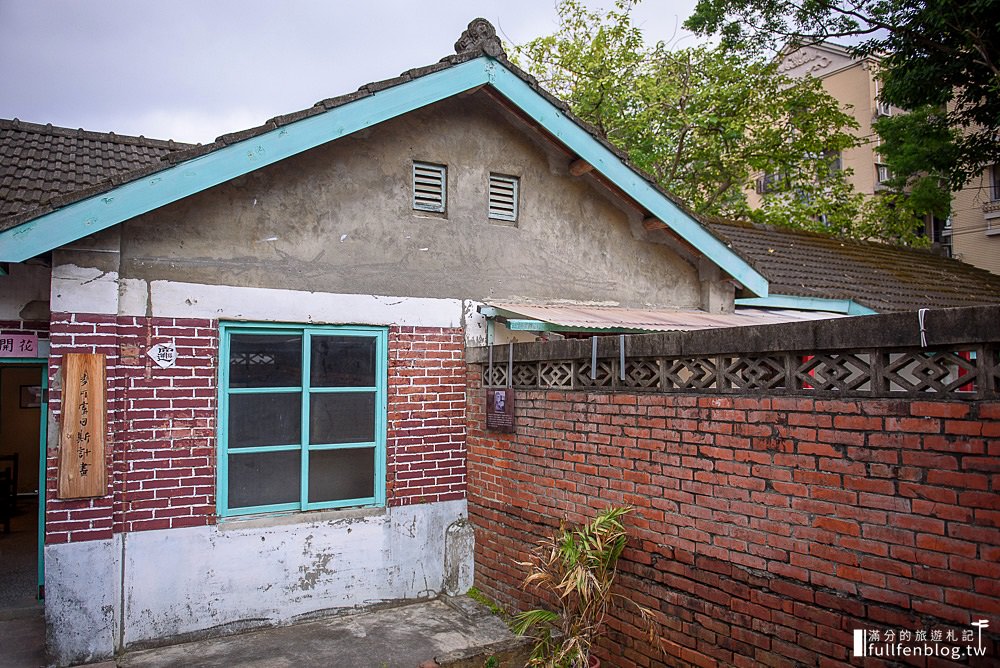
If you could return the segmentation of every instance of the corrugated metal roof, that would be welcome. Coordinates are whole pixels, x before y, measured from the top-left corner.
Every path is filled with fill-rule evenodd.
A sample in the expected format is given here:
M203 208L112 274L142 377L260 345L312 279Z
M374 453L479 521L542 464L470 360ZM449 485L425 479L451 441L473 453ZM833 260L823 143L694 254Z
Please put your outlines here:
M525 304L505 302L489 302L487 305L508 313L510 318L520 318L540 321L561 327L602 330L684 331L770 324L798 321L843 317L843 314L827 312L752 308L738 308L732 314L713 314L698 310L639 309L616 307L561 304Z

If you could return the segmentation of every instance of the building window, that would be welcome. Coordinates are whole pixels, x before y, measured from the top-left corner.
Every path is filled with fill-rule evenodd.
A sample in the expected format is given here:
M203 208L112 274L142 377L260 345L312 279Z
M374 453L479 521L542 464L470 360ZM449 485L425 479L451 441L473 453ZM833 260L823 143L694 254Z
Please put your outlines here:
M385 328L222 324L221 331L218 507L221 515L304 510L383 504L385 499L386 351L387 334Z
M885 184L893 178L892 172L888 166L884 164L876 164L876 180L877 184L881 185Z
M991 176L991 182L990 193L992 201L1000 201L1000 164L995 164L990 168Z
M488 216L492 219L511 222L517 221L518 213L519 179L515 177L491 173L489 178L488 199Z
M445 213L446 209L447 166L414 161L412 166L413 196L412 205L415 210Z

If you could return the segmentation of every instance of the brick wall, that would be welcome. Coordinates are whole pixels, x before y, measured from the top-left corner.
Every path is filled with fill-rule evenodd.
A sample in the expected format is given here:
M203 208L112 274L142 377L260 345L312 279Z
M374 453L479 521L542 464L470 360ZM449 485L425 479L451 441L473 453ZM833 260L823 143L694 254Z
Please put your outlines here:
M39 338L43 340L48 338L49 326L49 321L13 320L0 320L0 332L11 334L36 334Z
M202 319L121 317L83 314L53 314L51 325L50 379L58 381L63 354L71 351L106 354L108 418L106 457L110 475L107 496L80 500L56 500L58 452L50 447L48 462L47 542L54 543L110 538L116 532L199 526L215 523L218 322ZM394 505L456 499L465 497L465 386L464 341L461 329L393 327L389 337L389 377L387 445L388 503ZM145 353L152 345L174 341L179 356L173 368L161 369ZM49 404L58 421L60 393L58 383L53 381Z
M517 434L484 431L482 367L469 366L469 514L476 527L476 585L499 601L523 609L539 602L522 588L524 554L533 542L565 519L577 523L608 504L630 504L637 510L626 520L633 537L622 566L622 586L662 615L668 654L658 657L640 638L635 619L626 614L612 621L612 634L600 652L617 667L670 665L727 666L829 666L849 663L853 629L968 629L971 621L985 618L1000 624L1000 403L869 399L853 401L789 397L517 391ZM989 658L970 665L995 665L1000 649L993 628L984 636ZM891 665L876 659L865 659L865 666ZM954 665L935 658L926 665Z
M46 519L46 542L55 543L108 538L115 532L202 525L214 523L216 364L218 353L217 323L210 320L122 317L88 314L53 314L51 323L50 406L57 421L60 411L59 379L62 356L70 351L106 354L108 432L106 436L106 458L110 473L108 495L96 499L62 500L56 498L58 456L55 447L49 449ZM177 347L179 359L174 367L162 370L145 353L152 345L173 341Z
M465 498L466 492L466 409L464 347L464 336L461 328L435 328L391 327L389 334L387 456L387 500L390 506Z

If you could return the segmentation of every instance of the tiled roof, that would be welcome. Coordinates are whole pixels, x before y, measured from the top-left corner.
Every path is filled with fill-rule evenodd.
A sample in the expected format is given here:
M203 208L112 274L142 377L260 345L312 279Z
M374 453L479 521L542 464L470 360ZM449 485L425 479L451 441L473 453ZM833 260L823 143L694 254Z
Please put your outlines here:
M833 299L849 299L879 312L909 311L924 308L942 308L1000 303L1000 276L926 250L902 248L873 242L848 241L816 233L781 229L716 219L702 219L703 223L719 238L768 278L770 294Z
M58 196L81 192L115 176L139 169L162 165L161 159L166 155L192 147L187 144L114 134L84 131L12 120L0 119L0 218L36 209Z
M48 201L43 195L34 200L26 200L18 207L7 207L6 182L0 179L0 199L5 205L0 210L0 231L12 228L61 207L110 190L117 186L223 148L372 95L378 92L484 56L492 57L524 81L536 92L580 126L675 204L684 207L675 197L659 188L654 179L631 164L625 152L605 139L595 127L572 114L567 103L542 88L535 78L509 61L492 25L484 19L474 19L455 45L456 54L447 56L434 64L405 71L397 77L363 85L355 92L321 100L309 108L275 117L256 127L223 135L208 144L189 145L113 135L86 134L117 140L127 139L143 144L152 144L166 150L155 159L130 166L122 165L123 169L116 171L112 169L80 184L79 189L59 189L60 196ZM75 133L83 131L57 129L62 132ZM30 124L34 128L49 127ZM1 133L0 140L6 139Z

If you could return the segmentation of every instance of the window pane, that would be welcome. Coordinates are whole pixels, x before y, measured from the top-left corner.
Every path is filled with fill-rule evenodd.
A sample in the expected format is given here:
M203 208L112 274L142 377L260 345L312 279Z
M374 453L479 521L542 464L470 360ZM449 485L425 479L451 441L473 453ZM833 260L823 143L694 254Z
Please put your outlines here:
M228 508L235 508L299 502L300 496L301 467L300 450L286 452L231 454L229 458L228 475L229 479Z
M313 393L310 398L310 444L321 444L371 442L375 440L375 392L346 392L344 393Z
M301 356L301 335L295 334L268 335L248 334L232 334L230 338L229 388L260 387L300 387L302 370Z
M333 450L309 451L309 485L308 502L313 503L374 497L375 451L371 447Z
M311 352L310 383L312 387L371 387L376 385L376 339L371 337L351 336L313 336L311 342Z
M229 399L228 434L228 448L276 445L288 445L301 443L301 393L262 393L260 394L230 394Z

